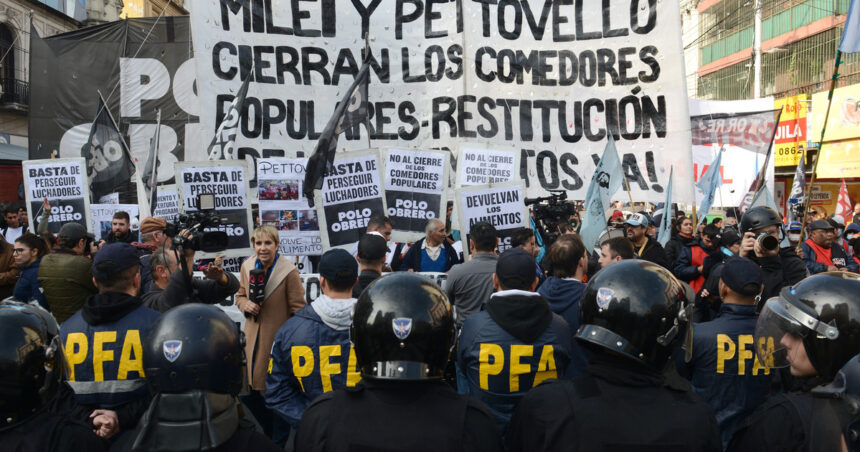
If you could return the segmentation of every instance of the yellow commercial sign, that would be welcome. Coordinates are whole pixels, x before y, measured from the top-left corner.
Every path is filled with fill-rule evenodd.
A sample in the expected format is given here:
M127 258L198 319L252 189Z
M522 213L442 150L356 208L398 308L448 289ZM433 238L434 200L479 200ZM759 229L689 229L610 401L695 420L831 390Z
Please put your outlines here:
M850 140L860 138L860 83L846 87L838 88L834 91L830 113L824 139L824 142L844 140ZM827 106L827 91L813 94L812 99L813 136L812 141L819 141Z
M775 166L796 166L800 161L807 139L806 135L807 123L807 95L801 95L774 100L774 109L782 109L780 120L774 139L774 158Z

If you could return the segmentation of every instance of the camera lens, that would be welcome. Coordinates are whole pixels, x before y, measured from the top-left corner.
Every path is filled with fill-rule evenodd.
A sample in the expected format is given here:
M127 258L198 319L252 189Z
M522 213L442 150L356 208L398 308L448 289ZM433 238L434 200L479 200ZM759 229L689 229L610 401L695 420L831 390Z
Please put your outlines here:
M761 233L757 239L762 248L769 251L773 251L779 247L779 240L771 235L766 233Z

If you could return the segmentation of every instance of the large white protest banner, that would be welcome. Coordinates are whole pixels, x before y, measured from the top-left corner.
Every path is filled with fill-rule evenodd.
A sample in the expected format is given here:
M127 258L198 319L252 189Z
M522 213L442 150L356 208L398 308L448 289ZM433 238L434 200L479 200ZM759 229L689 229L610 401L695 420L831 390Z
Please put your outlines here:
M179 194L176 185L171 184L169 185L159 186L157 192L157 205L152 216L164 218L169 222L173 222L179 215Z
M25 193L28 217L32 219L31 232L35 232L41 219L43 200L47 198L51 207L51 212L48 218L48 231L57 234L64 223L76 222L91 230L90 198L89 187L86 182L85 163L83 158L70 158L66 159L30 160L22 163Z
M203 161L199 162L180 162L176 164L176 173L179 180L178 184L180 204L180 213L201 212L198 208L198 197L202 194L215 194L214 211L207 212L220 218L221 225L209 225L202 229L206 231L223 231L229 236L226 251L214 253L198 253L198 258L213 257L218 254L223 254L229 257L243 257L253 254L250 237L253 227L248 192L247 168L244 162L228 161Z
M724 149L720 169L722 181L713 205L726 207L739 205L765 162L766 154L770 146L776 126L772 97L739 101L706 101L694 99L689 100L693 138L692 153L695 181L703 175L714 158L715 152ZM774 159L771 159L766 170L765 184L773 192ZM696 192L696 205L700 204L702 200L701 190Z
M257 159L258 196L261 224L274 226L278 230L280 242L279 248L281 255L319 255L323 253L319 223L316 210L308 206L307 199L301 194L308 158L281 158L277 159Z
M320 2L201 0L191 18L204 135L211 137L246 75L252 76L235 145L247 149L246 158L263 157L287 150L310 152L341 96L359 71L368 34L370 46L369 118L370 144L364 124L346 130L338 149L353 150L369 146L411 149L447 149L456 154L460 141L478 141L516 147L522 156L518 172L530 196L545 195L548 189L568 190L570 199L582 199L608 134L614 136L634 200L662 201L670 167L675 167L674 200L687 203L693 199L689 120L678 2L637 0L517 1L399 1L391 3L326 0Z
M104 239L110 234L114 213L121 211L126 212L130 218L136 218L139 214L139 206L136 204L91 204L92 229L96 241ZM135 238L138 232L134 232Z
M399 242L413 242L424 236L425 226L430 219L444 219L447 199L447 188L449 161L449 153L443 151L415 150L389 148L384 151L384 183L387 208L387 215L393 224L392 240Z
M381 169L379 151L374 149L359 151L336 153L332 172L325 177L322 190L315 190L315 201L324 250L338 247L349 249L365 233L368 222L372 216L385 213L385 199L382 186Z
M511 237L515 231L528 226L528 213L524 203L524 181L514 181L495 184L491 184L460 188L456 190L457 208L459 212L460 226L462 233L467 233L476 222L486 222L491 224L496 228L499 239L498 252L502 252L511 247ZM468 247L464 247L464 254L468 256ZM464 242L468 243L468 233Z

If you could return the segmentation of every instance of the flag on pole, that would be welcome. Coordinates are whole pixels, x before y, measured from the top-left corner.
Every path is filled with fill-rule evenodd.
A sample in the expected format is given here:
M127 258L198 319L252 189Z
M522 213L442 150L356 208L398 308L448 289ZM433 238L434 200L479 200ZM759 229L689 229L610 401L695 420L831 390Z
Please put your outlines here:
M852 0L849 9L844 26L843 32L838 50L844 53L856 53L860 52L860 0Z
M92 124L88 139L81 150L81 155L85 158L87 167L87 174L93 199L97 200L106 195L119 192L121 196L128 192L132 174L134 174L134 166L129 152L122 136L100 93L96 115Z
M839 193L835 214L843 218L843 224L850 224L853 216L853 212L845 181L843 178Z
M314 203L313 196L314 190L322 189L323 180L332 168L339 136L343 131L366 121L368 114L369 61L366 60L362 66L354 81L345 94L342 100L336 107L320 137L314 150L307 163L305 178L303 182L303 193L308 200L309 206L313 207Z
M158 151L160 139L160 129L161 111L158 109L156 128L154 136L150 141L150 153L143 172L141 180L144 186L147 197L150 215L156 211L157 197L157 179L158 157Z
M609 136L604 152L593 174L587 193L585 201L585 214L583 218L580 233L585 249L589 251L593 249L601 233L607 227L607 221L605 213L609 206L611 196L619 190L624 180L621 164L613 137Z
M225 116L218 127L212 140L207 150L209 160L233 160L238 158L235 148L235 141L241 117L241 108L246 97L251 76L251 71L249 71L239 90L231 103Z
M706 216L712 205L718 189L722 184L722 176L720 170L722 151L722 147L717 153L709 167L696 184L696 187L703 192L703 198L698 208L699 216L699 225L706 219Z
M788 201L787 223L790 224L795 221L799 221L798 219L802 213L803 205L805 200L803 195L805 190L806 183L805 172L805 150L804 148L799 162L797 166Z
M670 170L670 175L668 184L666 190L666 195L664 203L658 231L658 242L664 247L671 237L672 209L672 195L673 173L673 166ZM655 218L657 214L655 211Z

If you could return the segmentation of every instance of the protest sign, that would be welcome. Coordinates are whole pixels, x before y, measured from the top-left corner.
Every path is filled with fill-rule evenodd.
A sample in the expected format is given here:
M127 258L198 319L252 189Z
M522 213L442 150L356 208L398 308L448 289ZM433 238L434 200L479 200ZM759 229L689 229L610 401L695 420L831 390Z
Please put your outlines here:
M274 226L278 231L280 241L279 250L282 255L319 255L323 253L319 223L316 210L308 206L307 200L302 194L302 187L308 158L279 158L277 159L257 159L257 170L258 184L257 191L261 224Z
M369 36L370 73L367 123L346 129L337 149L356 150L367 146L454 150L461 141L499 142L517 148L522 156L518 172L530 196L546 195L546 190L567 190L570 199L584 199L588 181L608 134L614 135L634 199L661 202L671 166L675 167L675 201L693 201L688 107L680 34L679 5L675 2L629 0L568 2L524 1L400 2L380 9L381 3L334 0L322 2L289 2L281 0L259 3L230 0L201 0L191 18L204 136L212 136L246 76L251 79L236 140L238 151L254 158L274 156L287 151L310 153L341 97L359 72L365 51L365 36Z
M719 187L713 206L736 206L740 204L764 163L776 129L776 116L773 110L773 98L764 98L744 101L705 101L690 99L692 142L692 152L696 182L701 178L714 158L715 152L724 147L721 165L722 186ZM765 181L769 190L773 191L773 176L774 166L772 158L768 165ZM696 201L697 205L701 203L702 195L699 191Z
M367 224L371 216L385 213L385 199L382 187L379 152L375 149L342 153L336 153L332 173L327 175L323 182L323 190L315 190L315 201L324 250L338 247L348 249L365 233Z
M414 150L387 148L384 155L384 183L387 208L387 216L391 219L393 227L392 240L399 242L413 242L423 237L427 221L434 218L445 218L447 197L446 191L448 178L449 154L444 151Z
M150 141L156 134L157 112L161 111L157 169L158 183L170 183L174 178L174 162L207 159L199 130L198 90L188 15L168 18L134 18L102 24L44 38L31 35L30 56L30 72L41 76L30 79L29 142L30 159L78 157L89 135L98 104L97 87L101 87L109 108L115 115L138 171L142 171L149 159Z
M229 257L241 257L253 254L250 237L253 229L250 205L247 200L248 189L245 162L227 161L203 161L201 162L181 162L176 164L176 173L179 178L178 190L179 188L180 213L198 212L198 196L202 194L215 194L214 211L208 212L221 218L221 225L203 228L207 231L216 230L226 232L228 237L228 245L226 250L216 253L198 253L199 258L213 257L218 254L223 254Z
M91 222L89 186L86 182L85 165L83 158L71 158L67 159L31 160L22 162L25 193L28 217L32 219L31 232L35 233L38 224L41 220L42 208L44 198L48 198L51 208L48 231L57 234L64 223L77 222L90 230Z
M177 187L171 184L169 185L159 186L157 192L157 206L152 216L163 218L169 222L173 222L179 215L179 197Z
M458 147L456 187L461 187L506 182L520 179L520 150L511 146L470 143L460 143Z
M116 212L122 211L127 212L131 220L139 216L139 206L136 204L91 204L92 229L96 241L104 239L110 234L113 217ZM129 232L137 238L137 232Z
M524 203L524 181L519 181L459 188L456 190L457 208L459 214L461 234L467 234L464 243L468 243L468 232L476 222L488 222L496 228L499 239L498 249L499 253L511 247L511 237L515 231L528 226L528 213ZM464 256L469 254L468 246L464 246Z

